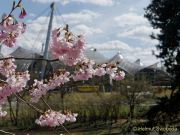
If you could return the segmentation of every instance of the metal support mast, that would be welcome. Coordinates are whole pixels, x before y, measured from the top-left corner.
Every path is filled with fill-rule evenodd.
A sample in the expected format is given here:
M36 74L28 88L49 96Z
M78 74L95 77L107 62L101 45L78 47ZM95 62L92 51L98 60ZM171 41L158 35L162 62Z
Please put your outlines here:
M51 9L51 12L50 19L48 27L47 35L46 39L44 52L43 57L45 59L48 59L48 51L50 39L52 27L53 18L54 14L54 2L50 5ZM47 61L45 60L43 62L42 60L42 65L40 77L41 81L44 77L45 71L46 69Z

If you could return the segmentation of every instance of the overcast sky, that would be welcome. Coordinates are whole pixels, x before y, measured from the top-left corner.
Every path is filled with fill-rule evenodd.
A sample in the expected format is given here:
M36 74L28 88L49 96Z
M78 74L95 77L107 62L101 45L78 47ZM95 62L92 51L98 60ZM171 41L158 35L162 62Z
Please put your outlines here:
M28 15L24 20L19 20L27 23L28 28L25 34L18 39L17 45L26 48L36 51L41 52L42 44L45 40L46 32L48 25L50 10L49 6L52 1L56 1L55 13L53 27L57 27L65 25L66 23L70 25L71 31L73 31L76 35L80 34L84 34L87 40L87 47L95 47L100 51L107 57L111 57L117 53L117 52L121 52L124 57L132 62L139 58L145 65L149 65L154 63L158 61L152 54L152 50L155 50L155 46L158 42L154 40L150 39L149 35L153 32L158 34L159 30L153 30L148 21L143 17L144 13L144 9L150 2L150 0L23 0L23 3ZM0 0L0 13L8 13L11 8L12 0ZM18 9L15 13L16 17L19 12Z

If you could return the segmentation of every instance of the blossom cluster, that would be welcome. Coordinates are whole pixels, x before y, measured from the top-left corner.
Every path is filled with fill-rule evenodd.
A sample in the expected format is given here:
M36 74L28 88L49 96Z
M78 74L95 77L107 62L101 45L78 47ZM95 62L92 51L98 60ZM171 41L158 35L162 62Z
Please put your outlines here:
M70 75L70 72L63 70L59 70L55 73L54 73L52 78L50 78L47 82L42 80L41 81L35 80L33 85L33 89L30 92L31 98L31 102L33 102L37 103L42 96L47 94L46 93L50 90L52 90L59 86L61 86L71 80L76 81L82 81L87 80L94 77L95 76L102 76L106 74L107 74L113 79L118 81L119 80L123 80L125 76L125 73L122 71L118 71L118 69L116 66L116 65L109 64L105 64L99 65L96 67L95 68L95 64L93 61L86 58L85 58L75 66L76 70L72 73Z
M79 69L75 71L75 73L71 75L74 81L88 80L89 79L93 77L94 76L98 76L100 77L106 75L104 74L108 74L110 77L111 78L118 81L119 80L123 80L125 76L125 75L124 71L118 71L118 67L117 69L116 65L106 64L98 65L98 66L94 68L94 62L91 61L86 59L85 63L84 61L79 65Z
M39 80L34 80L33 89L32 89L30 94L31 96L31 102L35 102L35 103L39 101L40 98L44 95L46 95L47 91L55 89L57 87L62 85L70 80L69 77L69 75L70 73L66 71L59 70L58 72L57 70L56 74L55 72L52 78L50 78L48 82L38 81Z
M5 59L0 61L0 73L6 77L10 76L14 74L17 66L14 64L14 62L15 60L11 58L9 59Z
M24 23L16 22L14 18L10 16L1 24L0 25L0 43L5 45L9 47L13 47L14 46L19 35L25 32L26 26ZM8 17L5 14L4 18Z
M103 65L98 65L96 69L94 71L94 75L99 76L99 77L105 75L106 73L106 72L105 68L107 64L101 64Z
M74 81L87 80L88 80L88 79L93 77L94 71L93 67L95 63L91 60L84 58L84 60L80 61L82 62L75 66L78 66L76 71L70 76L72 77Z
M27 14L22 4L22 0L17 1L19 2L14 1L13 4L11 11L8 15L4 14L2 17L2 20L0 24L0 44L3 44L9 47L13 47L14 46L17 39L19 35L20 35L25 32L26 27L27 26L23 23L18 22L12 14L12 13L16 8L20 8L21 10L20 15L19 13L19 18L22 19L27 15Z
M83 37L84 36L78 36L76 40L70 39L72 40L68 40L64 38L61 38L61 33L60 29L54 29L52 33L52 42L50 47L50 51L52 55L56 58L60 58L58 59L65 64L70 66L75 65L83 58L83 53L85 45L85 41Z
M116 73L115 74L113 77L114 80L119 81L124 79L125 77L125 72L124 71L120 71Z
M12 95L13 93L17 93L23 90L23 87L24 89L26 85L28 80L30 79L30 75L29 75L28 71L24 72L14 72L16 73L12 75L7 78L4 84L3 83L1 87L0 85L0 103L4 102L8 96Z
M4 75L6 78L7 79L3 81L0 86L0 103L3 103L6 99L6 98L14 93L15 93L19 92L23 90L24 87L25 89L28 80L30 79L30 75L29 75L28 71L22 72L16 72L16 65L14 63L14 59L12 58L5 58L5 59L0 61L0 74Z
M41 126L45 126L54 127L59 126L63 124L67 121L68 122L75 122L76 120L76 116L77 118L78 114L69 112L67 112L64 114L59 111L59 112L51 110L49 110L45 112L44 115L41 115L38 120L37 118L35 122L39 125Z
M111 65L108 65L104 68L106 68L106 73L109 74L110 78L112 78L112 79L117 81L122 80L123 80L125 76L125 72L123 71L118 71L118 70L117 66L112 64L113 65L109 64Z
M77 39L70 38L65 35L64 39L63 37L62 39L61 32L63 32L59 29L55 29L52 33L52 41L53 39L51 46L50 51L55 58L60 58L58 59L64 63L64 64L69 66L76 65L76 71L71 75L71 79L72 77L74 81L87 80L95 75L98 76L102 76L106 74L109 74L112 79L116 80L120 80L124 79L125 75L126 74L122 71L118 72L118 68L116 66L108 64L103 64L94 69L95 65L96 64L92 61L86 58L85 57L83 54L84 53L85 41L82 36L78 36Z

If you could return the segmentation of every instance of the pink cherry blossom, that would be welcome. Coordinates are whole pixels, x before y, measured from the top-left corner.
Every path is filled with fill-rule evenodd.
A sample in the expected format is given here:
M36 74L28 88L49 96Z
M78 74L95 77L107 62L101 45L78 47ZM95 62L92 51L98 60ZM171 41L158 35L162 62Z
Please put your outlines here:
M110 75L112 77L114 77L116 73L118 68L113 66L111 67L112 66L106 68L106 73Z
M80 68L76 70L72 76L73 80L76 81L87 80L93 77L94 71L93 67L95 63L91 60L84 58L79 64L79 66Z
M115 81L123 80L125 77L125 72L123 71L119 71L119 72L115 74L115 76L111 79L117 80Z
M92 71L88 69L89 70L85 70L79 69L79 71L77 71L76 70L75 75L72 76L74 81L88 80L90 77L91 79L93 74Z
M15 72L17 66L13 63L15 60L10 58L11 59L5 59L0 61L0 73L5 76L7 77L16 73Z
M85 41L83 37L84 36L78 36L76 40L67 41L67 40L61 37L60 29L56 29L52 31L52 43L50 47L50 51L52 55L56 58L60 58L58 59L63 62L66 65L72 66L77 64L83 57L84 56L83 54L85 46Z
M106 74L106 69L105 71L106 64L103 64L101 65L96 68L95 67L94 74L94 75L98 76L102 76Z
M63 124L67 121L70 122L75 122L76 120L77 114L70 113L64 114L62 114L59 110L59 112L51 110L49 110L45 112L45 114L40 116L38 120L37 118L35 122L39 125L41 126L45 126L54 127L59 126Z
M22 89L25 88L25 87L27 83L27 82L30 78L28 71L20 73L17 73L13 75L8 77L6 81L5 81L6 83L1 86L0 87L0 103L3 103L6 98L14 93L17 93L24 90Z
M36 102L34 103L38 102L41 97L47 93L48 89L47 84L44 84L43 81L34 80L33 88L30 93L31 97L31 102Z
M76 117L79 115L76 113L70 113L66 114L66 121L71 122L76 122Z
M19 35L25 32L26 26L24 23L20 23L18 22L14 23L14 19L12 17L8 17L1 25L0 23L0 43L1 43L9 47L13 47L14 46Z
M70 82L69 75L71 73L64 71L59 71L56 73L54 73L53 78L52 78L46 83L42 81L34 80L33 88L30 93L31 97L31 102L33 102L37 103L42 96L45 95L46 95L47 91L55 89L55 88L64 84L68 82L69 80Z

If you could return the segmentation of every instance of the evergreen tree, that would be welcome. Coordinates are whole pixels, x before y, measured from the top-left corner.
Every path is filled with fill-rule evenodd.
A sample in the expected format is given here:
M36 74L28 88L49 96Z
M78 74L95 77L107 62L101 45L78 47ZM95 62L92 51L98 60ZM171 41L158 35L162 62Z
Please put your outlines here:
M149 21L153 27L153 28L160 29L160 33L155 35L151 35L152 38L155 39L159 40L159 44L157 46L158 51L159 49L159 54L157 54L157 57L162 58L165 64L165 66L167 70L173 77L173 88L179 88L180 84L180 0L152 0L150 4L145 10L146 11L145 16Z
M163 60L168 73L172 76L172 92L170 97L163 97L159 99L156 106L152 107L146 115L149 120L148 124L152 126L157 125L162 125L171 124L179 122L178 118L180 111L180 0L152 0L150 4L145 10L145 16L149 21L153 27L153 28L161 30L160 31L160 33L151 35L152 38L155 39L159 40L159 42L156 46L158 51L159 51L159 54L156 54L157 57L162 59Z

